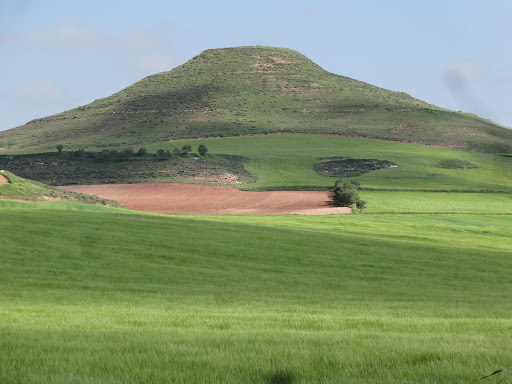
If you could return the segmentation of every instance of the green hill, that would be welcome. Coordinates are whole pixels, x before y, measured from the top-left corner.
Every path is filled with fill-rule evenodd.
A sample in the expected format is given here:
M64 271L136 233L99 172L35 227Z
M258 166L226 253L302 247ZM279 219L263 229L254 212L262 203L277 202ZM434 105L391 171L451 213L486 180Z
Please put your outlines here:
M103 199L83 194L62 191L50 186L19 177L10 172L4 170L0 170L0 177L8 182L4 184L0 184L0 200L21 200L42 203L51 202L55 204L74 202L72 203L99 205L117 207L122 207L122 205L115 201ZM6 204L2 203L0 207L12 204L10 203Z
M90 104L52 116L34 120L23 126L0 133L0 151L5 153L18 151L31 152L53 149L59 143L71 149L120 145L125 146L182 138L229 136L275 132L328 133L405 141L463 149L491 152L512 152L512 130L472 115L450 111L423 102L404 93L388 91L359 81L327 72L296 51L281 48L263 47L239 47L208 50L170 71L150 76L109 97L97 100Z

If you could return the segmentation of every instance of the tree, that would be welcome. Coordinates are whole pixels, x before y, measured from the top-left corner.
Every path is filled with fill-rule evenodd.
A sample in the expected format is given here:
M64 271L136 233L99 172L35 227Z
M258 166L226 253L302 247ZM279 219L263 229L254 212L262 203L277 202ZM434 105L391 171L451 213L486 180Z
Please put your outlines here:
M198 152L201 156L205 156L207 154L208 150L206 146L202 144L200 144L198 148Z
M137 152L137 156L145 156L147 153L147 149L144 147L140 147L142 148L139 148Z
M85 150L81 148L75 151L73 151L73 157L78 157L82 158L85 152Z
M63 152L62 151L64 147L62 144L60 144L56 146L56 150L57 149L59 154Z
M132 147L124 149L125 158L126 157L130 157L134 155L134 151Z
M357 189L359 189L357 185L353 183L348 181L344 181L340 179L336 181L334 188L333 194L333 198L336 204L340 206L355 208L356 206L361 212L366 206L366 201L360 199Z
M185 145L183 146L182 146L180 154L181 157L187 157L188 153L192 150L192 147L189 145Z
M161 149L158 149L157 152L157 154L160 159L163 159L167 158L167 154L165 150Z

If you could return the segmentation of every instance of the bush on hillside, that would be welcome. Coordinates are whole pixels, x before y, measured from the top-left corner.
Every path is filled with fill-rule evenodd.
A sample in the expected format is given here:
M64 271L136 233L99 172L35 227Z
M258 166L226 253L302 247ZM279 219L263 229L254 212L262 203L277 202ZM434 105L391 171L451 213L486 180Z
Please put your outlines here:
M198 152L201 156L205 156L206 155L208 151L207 147L203 144L200 144L198 148Z
M361 211L366 207L366 201L359 198L358 190L358 185L348 181L344 181L340 179L336 181L334 188L333 194L333 198L336 204L340 206L346 207L357 208Z

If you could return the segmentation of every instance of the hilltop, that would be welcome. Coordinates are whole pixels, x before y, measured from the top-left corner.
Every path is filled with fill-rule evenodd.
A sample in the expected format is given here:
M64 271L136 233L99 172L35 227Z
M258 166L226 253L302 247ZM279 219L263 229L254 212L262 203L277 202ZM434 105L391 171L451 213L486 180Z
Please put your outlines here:
M290 49L257 46L206 50L182 65L170 71L149 76L113 95L56 115L34 120L22 126L0 133L0 152L55 150L57 143L71 149L98 147L137 145L182 138L229 136L278 132L324 133L385 139L489 152L512 152L512 130L472 115L446 110L414 98L405 93L389 91L363 82L327 72L303 55Z

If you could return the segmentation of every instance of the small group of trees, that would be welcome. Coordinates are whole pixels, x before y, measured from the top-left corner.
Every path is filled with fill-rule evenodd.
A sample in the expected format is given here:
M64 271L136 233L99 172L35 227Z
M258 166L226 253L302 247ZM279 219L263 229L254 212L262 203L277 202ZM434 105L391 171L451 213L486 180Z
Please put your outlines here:
M112 150L105 150L98 152L87 152L83 149L80 149L69 152L72 157L80 158L84 157L97 159L98 161L117 160L127 160L132 156L145 157L148 153L146 147L140 147L136 153L132 148L127 148L122 151ZM174 148L172 152L169 150L159 149L154 156L155 156L162 160L181 157L183 158L189 156L193 148L189 145L185 145L180 148ZM205 145L201 144L198 148L199 155L204 156L207 154L208 150ZM60 144L55 147L60 155L62 153L64 146Z
M352 182L348 181L344 181L340 179L336 181L334 188L333 194L333 198L336 204L340 206L347 207L356 208L362 211L366 206L366 201L361 199L358 192L358 185Z
M127 160L131 157L137 156L142 157L147 155L147 149L144 147L140 147L136 153L132 148L127 148L121 151L104 149L104 150L97 152L92 152L86 151L80 147L80 149L68 152L69 156L76 158L82 158L84 157L94 159L98 161L117 160ZM60 156L62 154L64 146L58 144L56 148Z
M157 150L157 157L162 160L181 157L182 158L188 157L189 153L192 151L192 147L189 145L184 145L181 149L177 148L174 148L173 151L161 149Z
M174 148L173 151L160 149L157 152L157 157L162 160L174 158L180 158L178 157L184 158L189 156L193 148L189 145L184 145L181 149L177 148ZM205 145L201 144L198 148L199 155L204 156L207 154L208 150Z
M141 148L136 152L131 148L127 148L122 151L112 150L103 150L100 152L85 152L86 157L95 159L100 162L112 160L125 161L129 160L131 157L140 156L144 156L147 154L147 150L145 148Z

